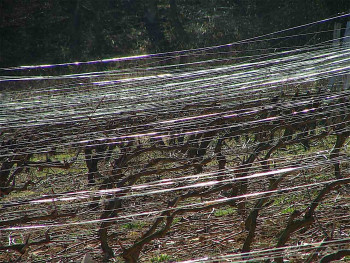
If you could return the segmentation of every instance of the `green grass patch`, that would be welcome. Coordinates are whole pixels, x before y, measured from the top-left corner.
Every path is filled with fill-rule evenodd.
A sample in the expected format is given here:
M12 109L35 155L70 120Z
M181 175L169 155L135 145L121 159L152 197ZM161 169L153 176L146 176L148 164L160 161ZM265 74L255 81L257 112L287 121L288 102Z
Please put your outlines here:
M122 227L120 228L125 229L129 229L127 230L136 229L141 229L144 225L145 227L145 223L140 221L138 221L134 222L126 223L120 226Z
M170 261L171 259L169 255L165 254L159 254L161 255L157 255L151 258L150 261L151 263L166 262Z
M233 214L235 211L235 209L231 207L230 207L226 209L219 209L214 212L214 216L219 217L221 217Z
M295 208L291 207L289 207L284 209L280 212L283 214L289 214L294 212L295 210Z
M174 219L172 223L172 225L174 225L180 222L181 221L181 217L178 217L174 218Z

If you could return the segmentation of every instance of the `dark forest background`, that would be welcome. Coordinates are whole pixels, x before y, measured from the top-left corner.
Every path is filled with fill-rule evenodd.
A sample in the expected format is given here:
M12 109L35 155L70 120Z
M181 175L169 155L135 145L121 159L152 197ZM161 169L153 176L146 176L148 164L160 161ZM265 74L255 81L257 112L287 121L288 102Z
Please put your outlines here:
M121 56L187 49L233 42L333 16L350 10L350 1L345 0L214 0L0 0L0 43L1 47L0 60L1 67L35 64L91 60ZM309 39L298 38L299 43L291 40L282 44L289 45L305 44ZM332 25L328 24L323 29L331 29Z

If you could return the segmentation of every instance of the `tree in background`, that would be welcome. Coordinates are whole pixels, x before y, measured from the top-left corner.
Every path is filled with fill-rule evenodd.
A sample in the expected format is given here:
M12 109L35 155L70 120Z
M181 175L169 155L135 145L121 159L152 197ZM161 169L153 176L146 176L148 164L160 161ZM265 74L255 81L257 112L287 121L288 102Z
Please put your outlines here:
M341 13L350 11L350 2L345 0L334 1L328 0L288 0L284 1L272 0L261 1L257 0L210 0L206 1L188 0L150 0L146 1L138 0L75 0L69 1L47 0L0 0L0 43L1 47L0 60L0 66L4 67L28 64L53 63L81 60L87 60L144 53L160 52L200 47L228 43L259 35L276 31L314 21ZM273 44L288 45L305 44L309 39L297 38L300 43L290 42Z

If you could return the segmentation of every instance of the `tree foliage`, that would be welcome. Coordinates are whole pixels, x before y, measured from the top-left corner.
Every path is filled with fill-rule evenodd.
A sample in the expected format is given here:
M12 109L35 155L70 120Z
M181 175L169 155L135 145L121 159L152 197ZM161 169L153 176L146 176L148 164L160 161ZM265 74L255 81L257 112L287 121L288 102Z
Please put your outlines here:
M0 66L4 67L28 64L51 63L60 63L70 61L96 59L134 54L157 52L193 48L232 42L313 21L343 12L347 12L350 8L349 1L293 0L282 1L274 0L259 1L255 0L210 0L206 1L192 0L102 0L98 1L90 0L75 0L69 1L47 0L0 0L1 19L0 24L1 45ZM293 43L283 43L288 45Z

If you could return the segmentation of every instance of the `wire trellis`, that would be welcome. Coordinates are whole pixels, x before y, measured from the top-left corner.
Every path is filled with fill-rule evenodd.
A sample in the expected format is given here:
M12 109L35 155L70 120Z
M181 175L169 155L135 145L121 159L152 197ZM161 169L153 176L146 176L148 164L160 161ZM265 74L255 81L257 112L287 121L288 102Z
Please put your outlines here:
M258 45L273 40L281 41L307 35L328 34L327 30L308 33L292 31L350 16L348 14L226 45L158 54L95 61L1 69L0 90L0 261L37 262L78 262L89 252L96 262L281 262L288 260L298 262L328 262L348 256L350 245L349 188L350 176L349 147L350 125L349 89L344 84L344 76L350 73L350 48L344 45L334 46L331 40L318 44L274 49ZM59 74L65 67L90 67L90 71ZM111 66L109 70L99 71L93 67L101 63Z

